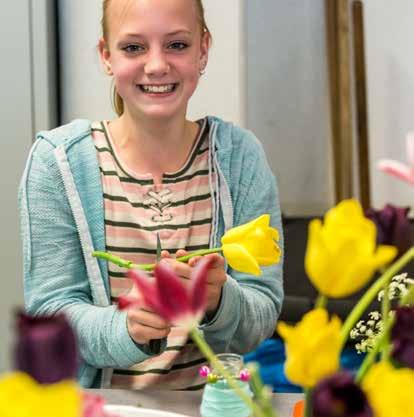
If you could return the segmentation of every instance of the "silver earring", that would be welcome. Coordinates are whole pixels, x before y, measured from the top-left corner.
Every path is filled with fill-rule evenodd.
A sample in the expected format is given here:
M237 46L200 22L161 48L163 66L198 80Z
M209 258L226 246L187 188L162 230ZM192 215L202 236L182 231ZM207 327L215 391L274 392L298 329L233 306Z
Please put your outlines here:
M205 75L206 70L205 72L205 68L201 69L200 68L199 74L201 77L204 73Z

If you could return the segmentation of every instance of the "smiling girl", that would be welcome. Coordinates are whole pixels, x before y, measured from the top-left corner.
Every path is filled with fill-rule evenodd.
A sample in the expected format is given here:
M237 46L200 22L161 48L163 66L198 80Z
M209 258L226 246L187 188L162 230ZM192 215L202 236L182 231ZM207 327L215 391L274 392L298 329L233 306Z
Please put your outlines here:
M252 133L211 115L196 121L186 119L188 103L206 66L211 39L200 0L104 0L103 4L102 35L98 48L105 71L113 78L116 119L94 122L79 120L51 131L39 133L30 155L20 188L20 205L24 253L25 299L28 312L35 314L63 312L69 317L78 336L82 362L79 372L79 381L86 387L106 386L139 389L151 386L174 389L196 388L203 386L197 370L205 361L183 329L172 325L147 308L136 308L120 313L114 304L118 296L131 290L124 269L90 257L94 250L107 251L137 263L155 262L157 233L162 243L163 255L177 274L187 283L197 259L185 264L174 260L188 251L216 246L224 232L230 228L247 222L263 213L271 213L271 225L281 231L281 224L276 182L267 163L262 147ZM273 333L283 298L281 264L265 268L260 279L231 270L220 255L212 254L215 262L209 272L207 312L200 326L207 341L216 352L248 352Z

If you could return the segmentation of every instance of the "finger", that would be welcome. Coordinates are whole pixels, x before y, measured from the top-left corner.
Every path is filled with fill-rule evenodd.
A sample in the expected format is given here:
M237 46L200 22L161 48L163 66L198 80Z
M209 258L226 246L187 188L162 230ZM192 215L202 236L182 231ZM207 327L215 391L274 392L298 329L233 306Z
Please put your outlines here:
M164 250L162 250L161 253L161 258L169 258L171 256L169 252L170 251Z
M190 267L194 267L202 258L202 256L195 256L192 258L190 258L189 262L188 260L188 264Z
M136 324L129 328L128 329L129 333L132 338L136 342L140 344L147 344L151 340L157 339L161 339L167 337L171 330L169 329L163 329L161 330L140 324Z
M210 269L219 268L224 268L225 262L225 261L224 257L216 253L212 253L214 254L209 254L204 256L207 257L211 259L213 259L213 261L210 267Z
M132 309L128 311L128 320L133 324L140 324L161 330L165 329L170 328L170 324L165 320L157 314L151 311L144 309Z
M183 249L180 249L176 251L176 258L182 257L188 255L188 252L187 251Z
M187 264L183 262L180 262L170 258L169 258L162 262L168 262L168 264L172 271L181 278L190 279L192 268Z

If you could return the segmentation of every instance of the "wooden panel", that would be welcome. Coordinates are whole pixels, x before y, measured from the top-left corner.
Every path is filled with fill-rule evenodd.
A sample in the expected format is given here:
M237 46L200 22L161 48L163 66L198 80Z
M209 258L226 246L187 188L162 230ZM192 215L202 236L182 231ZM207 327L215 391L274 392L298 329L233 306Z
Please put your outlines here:
M353 193L352 178L352 126L351 103L350 66L350 58L349 35L350 31L349 22L348 0L326 0L325 4L326 8L327 48L330 81L332 132L332 146L334 163L335 187L335 197L337 202L345 198L352 197Z
M357 132L357 143L359 171L359 178L360 200L364 209L371 207L370 194L369 154L368 141L368 122L367 109L366 86L365 57L364 27L363 16L363 5L362 1L354 1L352 5L353 23L354 68L355 80L356 110Z

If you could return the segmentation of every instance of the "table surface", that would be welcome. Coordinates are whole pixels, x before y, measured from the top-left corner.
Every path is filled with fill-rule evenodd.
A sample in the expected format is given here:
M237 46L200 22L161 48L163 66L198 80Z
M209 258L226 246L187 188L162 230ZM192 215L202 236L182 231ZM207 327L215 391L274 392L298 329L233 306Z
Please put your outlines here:
M118 390L112 389L94 389L89 391L100 395L106 399L107 404L126 405L168 411L183 414L190 417L200 417L199 408L201 401L202 391L145 391ZM299 400L303 398L303 394L283 393L274 393L272 401L278 413L279 417L291 417L294 404Z

